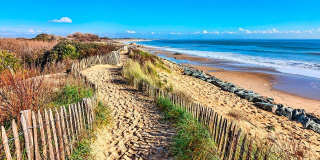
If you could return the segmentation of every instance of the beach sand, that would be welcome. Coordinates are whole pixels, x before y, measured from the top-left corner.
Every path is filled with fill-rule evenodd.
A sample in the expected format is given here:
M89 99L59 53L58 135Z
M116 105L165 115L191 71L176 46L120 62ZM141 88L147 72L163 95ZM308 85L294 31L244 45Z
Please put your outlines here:
M192 56L184 54L180 55L174 55L174 53L166 51L158 50L147 48L139 48L146 51L152 50L157 54L162 54L168 57L174 58L180 60L187 60L193 62L198 62L196 66L189 63L184 64L196 69L201 70L224 81L227 81L232 83L243 88L252 90L257 93L263 96L270 97L274 98L275 102L279 104L284 104L285 106L289 106L293 108L300 109L305 109L309 113L314 115L320 118L320 101L306 98L291 94L281 91L277 90L272 87L272 83L275 78L274 75L263 73L245 71L230 71L219 68L206 66L200 64L211 64L209 63L215 64L219 63L219 60L215 60L199 57Z

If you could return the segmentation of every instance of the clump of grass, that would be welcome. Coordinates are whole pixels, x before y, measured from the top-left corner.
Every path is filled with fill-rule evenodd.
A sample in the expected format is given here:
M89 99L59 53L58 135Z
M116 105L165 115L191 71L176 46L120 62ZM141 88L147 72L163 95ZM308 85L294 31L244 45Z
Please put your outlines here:
M231 116L232 117L237 120L241 121L242 120L247 120L246 116L243 112L236 110L232 109L227 115Z
M186 112L180 108L172 104L170 100L166 98L160 98L156 101L157 105L164 114L166 119L174 123L177 130L177 135L173 139L172 153L176 159L218 159L216 152L216 148L214 143L210 137L208 130L200 124L197 120L193 118L191 114Z
M91 154L91 148L90 146L91 142L90 138L85 138L83 137L80 141L76 142L75 147L75 149L73 153L70 158L72 160L82 160L93 159L93 158Z
M156 67L161 69L169 73L171 73L171 70L164 66L164 64L160 59L159 62L155 63ZM162 62L162 63L161 64L161 62Z
M69 83L62 87L62 88L58 93L53 103L59 106L62 106L70 104L79 102L82 98L90 97L93 95L93 91L91 88L83 86L84 85L78 85Z
M99 102L97 106L96 106L94 110L95 116L95 124L96 128L101 128L99 127L107 126L112 120L111 114L111 110L109 109L105 103L101 102Z
M275 126L273 125L267 125L267 127L266 128L271 131L275 131Z

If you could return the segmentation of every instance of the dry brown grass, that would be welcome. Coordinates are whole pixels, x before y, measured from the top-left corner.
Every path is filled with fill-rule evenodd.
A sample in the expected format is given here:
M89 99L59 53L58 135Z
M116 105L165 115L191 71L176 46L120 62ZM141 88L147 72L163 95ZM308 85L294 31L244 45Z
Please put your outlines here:
M40 68L33 68L29 69L22 69L15 72L8 70L3 71L0 75L0 123L2 123L8 119L14 118L19 119L20 111L28 109L32 109L36 110L43 106L50 101L50 97L52 97L53 90L55 86L53 82L43 76L37 76L40 75Z
M41 58L45 52L52 49L58 42L59 41L49 41L51 42L43 41L29 40L10 38L0 38L0 50L6 50L10 53L14 54L17 58L21 59L26 62L27 61L35 63L35 62Z
M232 117L236 120L240 120L239 121L243 120L248 121L246 114L241 111L232 109L232 111L231 109L227 115L231 116Z

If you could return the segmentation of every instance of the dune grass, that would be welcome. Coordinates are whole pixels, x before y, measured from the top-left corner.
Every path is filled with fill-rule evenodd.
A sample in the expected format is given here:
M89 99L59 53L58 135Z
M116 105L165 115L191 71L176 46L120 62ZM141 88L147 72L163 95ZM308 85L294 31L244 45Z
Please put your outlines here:
M177 159L220 159L216 154L216 148L214 143L210 137L208 130L200 124L197 120L193 118L191 114L184 111L179 107L172 104L170 100L166 98L158 98L156 102L157 105L163 113L165 117L165 119L171 121L175 126L177 131L177 135L173 138L172 151L173 156Z

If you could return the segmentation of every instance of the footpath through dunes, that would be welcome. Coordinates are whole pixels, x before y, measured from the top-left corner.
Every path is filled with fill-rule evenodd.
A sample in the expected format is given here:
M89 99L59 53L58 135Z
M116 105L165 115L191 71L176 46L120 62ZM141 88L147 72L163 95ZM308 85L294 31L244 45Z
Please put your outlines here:
M172 138L175 134L174 130L168 122L164 120L161 113L151 99L144 95L140 92L127 85L121 73L122 66L98 65L82 71L81 73L87 77L91 81L99 86L98 97L107 104L112 109L113 123L111 126L98 130L96 139L91 146L92 152L96 159L172 159L169 155L169 146Z

